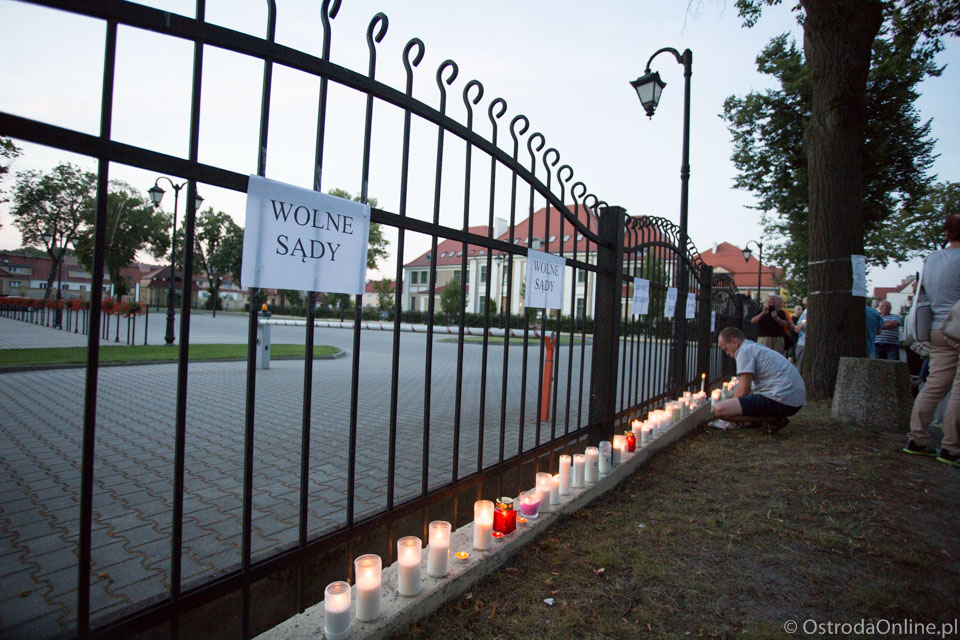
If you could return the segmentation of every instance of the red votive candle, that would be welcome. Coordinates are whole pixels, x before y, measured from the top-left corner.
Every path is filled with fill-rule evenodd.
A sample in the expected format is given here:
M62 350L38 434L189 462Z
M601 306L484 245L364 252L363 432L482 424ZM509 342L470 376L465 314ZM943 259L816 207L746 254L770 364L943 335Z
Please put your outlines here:
M624 434L627 450L629 452L634 452L636 447L636 437L633 431L625 431Z
M496 501L494 514L493 529L495 533L498 532L502 535L508 534L512 532L516 529L517 521L517 513L513 507L513 500L508 497L501 497Z

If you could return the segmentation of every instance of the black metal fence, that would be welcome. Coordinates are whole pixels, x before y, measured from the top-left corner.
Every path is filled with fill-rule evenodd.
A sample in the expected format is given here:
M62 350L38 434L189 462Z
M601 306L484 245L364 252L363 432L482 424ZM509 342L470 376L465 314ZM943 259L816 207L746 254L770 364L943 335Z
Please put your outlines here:
M275 43L276 5L270 0L265 39L204 22L204 0L197 1L196 20L124 1L30 0L37 4L101 20L105 25L101 123L97 136L0 112L0 134L96 158L99 162L92 307L100 307L107 191L112 162L188 179L184 272L192 273L197 183L245 192L248 176L197 161L204 51L211 46L262 60L261 109L256 174L266 174L273 71L278 64L320 79L312 189L323 189L323 167L337 155L325 146L330 82L365 98L360 197L368 200L374 105L390 105L402 113L398 210L372 209L372 221L396 230L394 323L381 430L374 431L360 405L378 401L367 393L360 299L356 305L342 441L346 466L329 471L325 488L339 486L345 496L331 522L319 523L311 508L318 492L314 457L334 451L328 441L318 453L317 432L330 426L319 404L313 359L305 356L299 396L298 449L288 461L297 471L297 509L284 545L255 551L253 530L269 508L258 504L255 464L267 451L258 446L256 335L260 304L257 290L251 291L240 478L230 513L238 533L236 560L213 575L185 577L184 534L185 501L193 501L186 483L191 308L182 305L173 435L166 592L105 614L91 606L91 539L94 522L105 518L94 509L99 357L100 315L90 317L83 422L76 614L72 636L125 636L156 627L171 637L197 634L198 619L216 617L218 634L248 638L319 600L328 581L350 577L352 557L372 551L391 563L397 537L426 534L427 522L443 515L457 527L471 520L474 499L516 494L531 483L536 470L556 470L558 455L611 436L622 422L659 405L683 390L697 388L705 372L712 384L722 375L721 356L713 344L713 333L740 316L731 282L717 284L692 245L680 247L676 226L660 218L632 217L592 195L522 114L508 119L506 100L490 100L481 126L474 117L486 89L475 79L462 86L465 125L447 115L448 93L461 72L455 62L446 59L435 72L437 107L413 98L414 79L426 45L413 37L403 50L404 90L376 81L377 45L387 34L388 17L378 12L368 26L369 65L365 75L330 62L332 24L341 1L323 1L323 49L319 58ZM460 333L454 350L441 347L432 332L438 297L429 295L426 340L411 350L398 331L404 308L404 255L411 234L430 238L429 292L439 285L438 244L456 240L460 272L485 266L484 292L492 292L493 261L505 265L505 310L523 306L520 283L529 247L549 252L567 260L563 309L555 313L522 307L520 326L483 304L483 326L490 329L503 320L524 334L516 348L484 336L480 345L468 345L463 332L469 291L466 277L460 278ZM111 131L118 29L121 24L194 43L189 151L184 158L113 141ZM463 206L452 214L440 204L450 140L463 150ZM414 121L436 127L436 162L428 167L410 162ZM431 215L419 217L408 212L408 183L413 179L434 184ZM650 311L634 317L629 306L634 276L650 280ZM664 305L670 289L677 291L676 316L664 317ZM308 293L307 327L313 327L315 293ZM304 333L305 355L313 352L314 330ZM423 395L412 412L409 400L415 387ZM494 233L498 216L507 219L507 232ZM687 293L694 295L693 317L686 317ZM569 320L587 316L592 306L593 326ZM186 280L182 299L191 300L193 282ZM483 194L473 193L482 166ZM469 223L482 215L482 231ZM419 371L411 387L411 364Z

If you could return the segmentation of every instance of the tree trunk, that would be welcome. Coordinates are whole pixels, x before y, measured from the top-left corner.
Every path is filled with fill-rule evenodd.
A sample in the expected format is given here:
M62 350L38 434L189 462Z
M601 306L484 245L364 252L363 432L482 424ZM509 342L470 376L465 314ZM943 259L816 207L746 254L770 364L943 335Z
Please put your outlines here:
M873 42L882 23L882 4L875 0L801 0L806 14L804 25L804 50L812 81L812 113L804 138L808 163L809 187L809 325L803 372L809 399L822 399L832 397L840 356L865 356L866 335L864 298L851 296L852 281L851 254L863 254L864 225L862 205L863 189L862 161L866 113L866 84Z
M57 271L59 264L56 257L52 252L48 252L52 260L50 269L47 278L47 285L44 294L44 300L50 299L52 295L52 287L57 275Z

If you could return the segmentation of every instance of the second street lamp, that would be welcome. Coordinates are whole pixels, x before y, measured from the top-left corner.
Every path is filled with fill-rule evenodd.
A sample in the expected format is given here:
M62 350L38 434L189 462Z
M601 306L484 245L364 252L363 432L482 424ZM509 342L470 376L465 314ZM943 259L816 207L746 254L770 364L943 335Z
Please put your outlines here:
M152 204L158 208L165 192L159 185L160 180L166 180L174 190L175 197L171 238L171 258L167 304L166 330L164 340L167 345L172 345L175 340L174 331L175 311L174 307L175 293L176 251L176 226L179 191L189 183L185 182L178 184L174 183L171 179L165 176L160 176L156 180L154 185L148 191ZM199 210L204 198L196 193L195 210Z
M68 243L72 244L75 249L79 240L77 236L62 236L58 239L54 234L48 232L43 234L42 238L45 245L51 253L55 247L58 251L57 255L58 275L57 295L56 299L58 303L55 321L56 327L62 329L62 314L61 303L62 299L63 277L63 260L65 251Z
M752 251L749 247L750 243L754 243L758 248L759 252L758 259L758 273L757 296L758 305L761 304L761 293L760 291L761 287L762 265L762 255L763 245L759 241L751 240L746 243L742 252L744 260L748 262L752 254Z

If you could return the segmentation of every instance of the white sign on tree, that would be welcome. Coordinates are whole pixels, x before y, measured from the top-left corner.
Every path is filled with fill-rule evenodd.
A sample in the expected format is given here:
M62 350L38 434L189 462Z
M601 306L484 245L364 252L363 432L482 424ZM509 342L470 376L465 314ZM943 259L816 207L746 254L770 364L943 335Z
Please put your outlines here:
M370 220L370 206L364 204L252 175L248 183L241 277L243 285L249 287L331 292L362 295L364 290Z
M852 279L852 296L859 297L867 297L868 294L866 280L866 271L865 256L861 255L851 255Z
M632 305L632 315L647 315L649 308L649 280L635 277L634 282Z
M686 301L685 318L687 319L691 319L695 318L696 312L696 294L692 292L688 292Z
M562 290L565 265L565 258L542 252L528 249L524 306L532 308L561 309L562 305Z
M669 287L667 290L666 299L664 309L664 318L673 318L674 316L677 300L677 289L673 287Z

